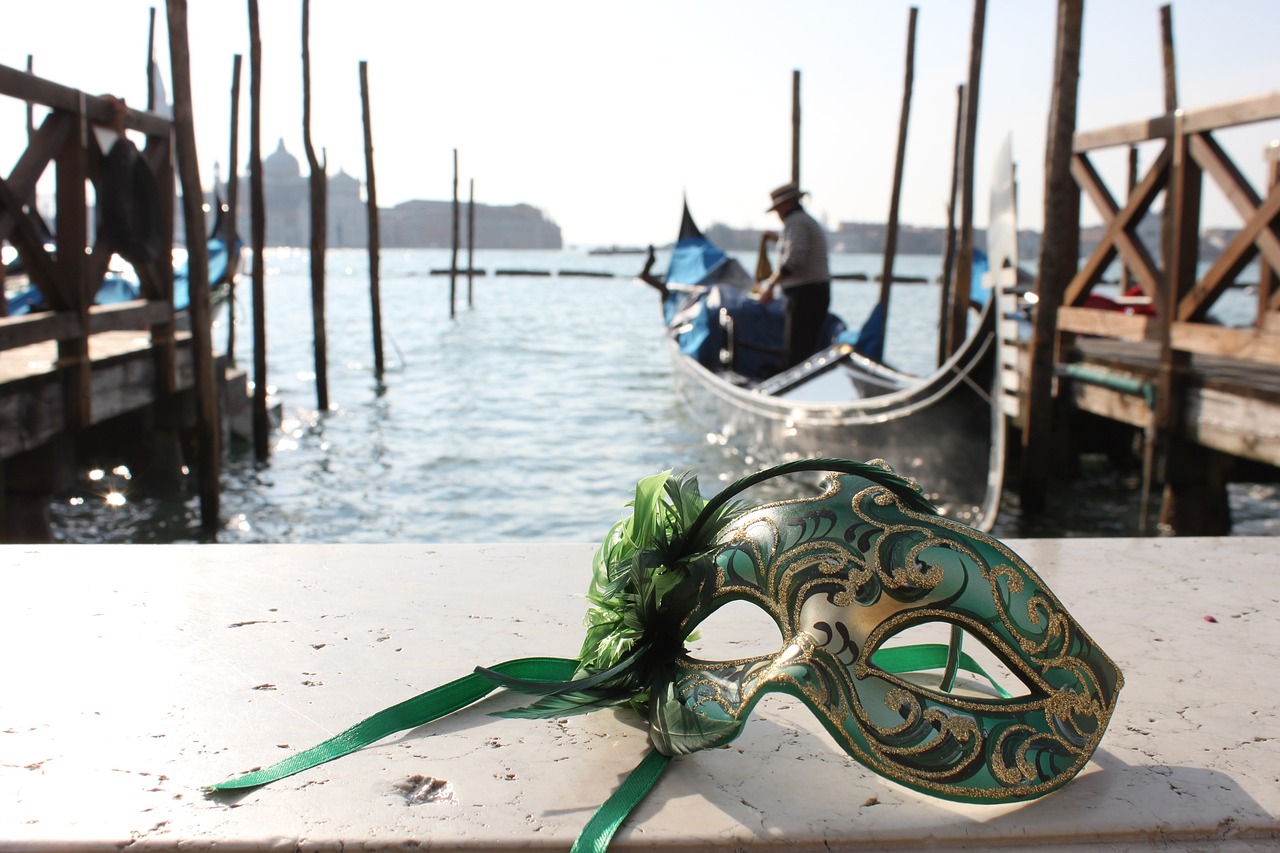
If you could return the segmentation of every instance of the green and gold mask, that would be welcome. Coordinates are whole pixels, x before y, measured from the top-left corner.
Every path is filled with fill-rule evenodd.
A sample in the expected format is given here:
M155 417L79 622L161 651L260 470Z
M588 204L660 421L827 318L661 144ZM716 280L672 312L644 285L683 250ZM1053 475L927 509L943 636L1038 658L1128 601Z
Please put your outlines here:
M536 701L503 716L557 718L613 705L629 705L647 719L654 750L642 796L671 757L723 745L738 736L758 699L772 692L788 693L805 703L850 756L887 779L931 795L964 802L1005 803L1037 798L1065 784L1086 765L1102 737L1123 683L1121 673L1029 566L995 538L939 516L914 485L884 464L825 459L794 462L745 478L707 501L692 476L656 475L638 483L631 515L615 525L595 555L584 644L577 659L531 658L499 664L389 709L329 741L268 769L213 787L221 789L262 784L450 712L499 686L540 695ZM749 602L765 610L781 632L781 647L774 653L721 662L694 658L685 647L691 636L716 610L733 601ZM825 490L817 496L754 506L734 500L765 479L801 472L826 472ZM987 675L959 641L965 634L978 642L1023 688L1013 696L993 680L985 690L973 689ZM936 622L945 628L949 642L906 646L893 642L905 631ZM600 849L639 797L606 813L589 846Z

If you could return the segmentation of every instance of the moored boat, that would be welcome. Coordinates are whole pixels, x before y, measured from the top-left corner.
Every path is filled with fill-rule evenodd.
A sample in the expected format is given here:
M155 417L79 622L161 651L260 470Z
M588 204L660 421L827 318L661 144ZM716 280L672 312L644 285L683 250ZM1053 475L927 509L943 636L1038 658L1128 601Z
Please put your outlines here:
M667 345L672 357L676 384L697 417L763 466L806 457L837 457L861 460L884 459L899 473L916 480L947 517L989 531L997 514L1002 487L1005 420L993 402L997 362L997 299L987 299L970 322L970 333L961 347L931 374L918 376L899 371L877 360L885 331L874 312L858 333L851 332L837 316L828 316L823 348L797 366L781 371L783 310L776 300L762 307L750 291L756 282L740 264L704 237L685 207L680 234L665 278L641 277L662 291Z

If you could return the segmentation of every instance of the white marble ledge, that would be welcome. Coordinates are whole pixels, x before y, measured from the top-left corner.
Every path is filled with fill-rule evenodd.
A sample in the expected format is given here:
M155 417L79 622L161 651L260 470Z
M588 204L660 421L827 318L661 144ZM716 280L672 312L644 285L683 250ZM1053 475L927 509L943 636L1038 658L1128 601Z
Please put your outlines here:
M584 823L646 751L646 733L629 718L608 711L557 721L496 720L483 713L515 700L497 697L445 720L228 801L208 800L200 788L314 743L381 708L487 664L514 657L576 654L593 545L443 546L414 544L375 546L0 546L0 851L351 849L567 849ZM1060 792L1024 806L968 806L936 800L886 782L845 756L800 703L775 695L762 702L743 735L729 747L679 759L615 838L614 849L815 851L836 849L1272 850L1280 845L1280 746L1275 665L1280 656L1280 591L1275 538L1011 541L1123 671L1127 682L1107 735L1085 772ZM431 776L450 785L441 801L411 805L399 787L413 776ZM735 613L719 626L729 638L760 634L755 621Z

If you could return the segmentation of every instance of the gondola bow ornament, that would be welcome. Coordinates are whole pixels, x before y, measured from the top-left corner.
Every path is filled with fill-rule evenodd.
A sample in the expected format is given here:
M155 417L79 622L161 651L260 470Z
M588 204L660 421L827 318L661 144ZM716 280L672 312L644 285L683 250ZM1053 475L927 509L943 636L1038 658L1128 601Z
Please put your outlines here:
M500 714L526 718L561 717L621 704L647 717L653 750L584 829L574 849L603 850L631 809L646 795L672 757L724 745L739 735L759 698L775 691L802 700L849 755L880 775L918 791L953 801L1006 804L1040 797L1065 784L1085 766L1101 739L1123 684L1122 674L1029 566L997 539L940 516L915 486L883 463L818 458L777 466L738 481L709 500L702 498L695 477L660 474L638 483L630 516L615 524L595 555L583 646L577 659L525 658L492 666L387 709L332 739L265 769L212 787L213 791L261 785L459 709L499 687L537 695L532 703ZM765 610L781 630L782 646L776 653L729 661L698 660L684 648L691 635L715 610L732 601L747 601ZM736 498L766 479L815 470L827 474L821 494L755 506ZM960 647L964 635L979 641L1023 688L1013 696ZM908 628L938 622L950 629L948 643L903 645L891 641Z

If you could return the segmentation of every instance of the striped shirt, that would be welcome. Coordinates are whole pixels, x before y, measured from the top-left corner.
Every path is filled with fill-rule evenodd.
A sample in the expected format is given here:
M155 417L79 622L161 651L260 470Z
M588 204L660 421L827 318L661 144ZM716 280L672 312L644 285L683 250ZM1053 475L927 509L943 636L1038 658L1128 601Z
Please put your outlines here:
M778 283L784 288L795 285L824 282L830 281L826 237L820 224L804 210L798 207L785 217L779 244L779 263L781 274Z

